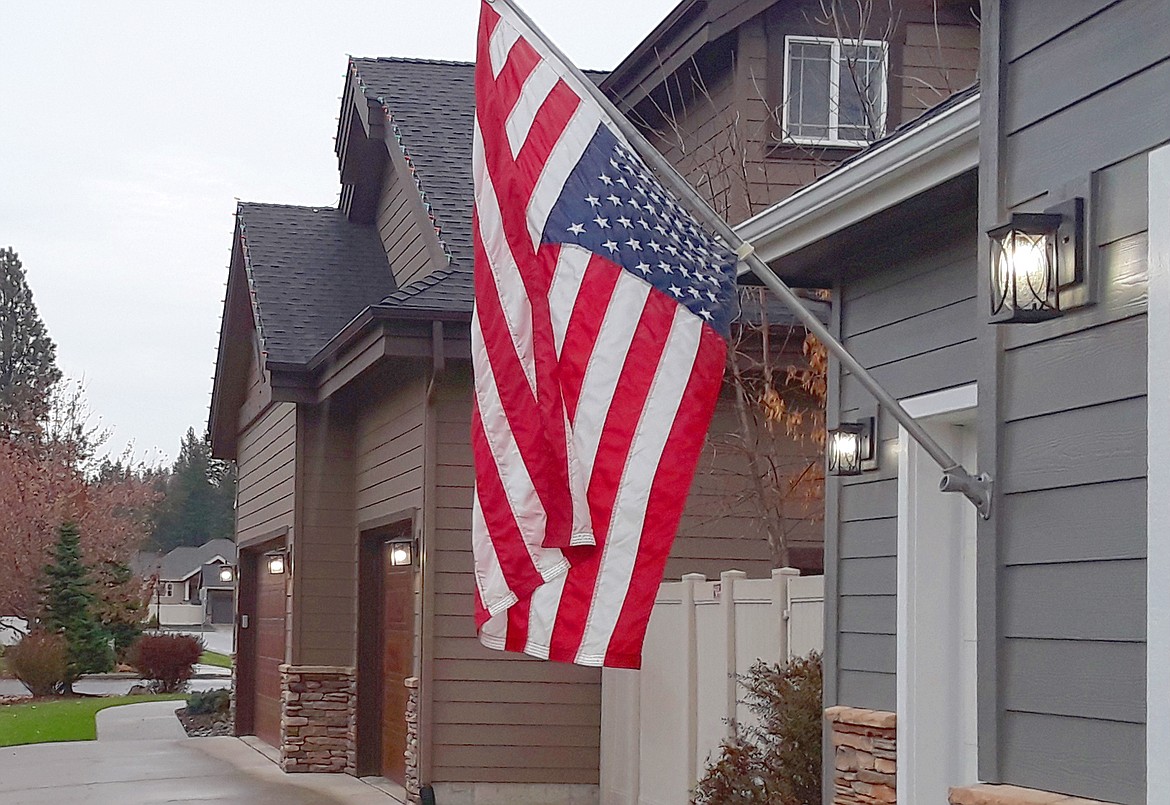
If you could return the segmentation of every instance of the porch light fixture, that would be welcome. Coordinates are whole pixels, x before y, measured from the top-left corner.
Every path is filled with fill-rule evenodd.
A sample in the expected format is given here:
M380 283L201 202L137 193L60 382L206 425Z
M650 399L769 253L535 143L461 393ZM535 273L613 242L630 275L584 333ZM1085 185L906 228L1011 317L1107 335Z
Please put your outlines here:
M390 560L390 564L395 567L401 567L413 565L413 540L408 539L406 540L397 540L389 542Z
M873 418L861 422L842 423L836 428L829 430L827 436L828 474L838 476L857 476L863 472L865 463L874 460L874 447Z
M229 565L224 565L220 567L218 577L220 582L225 583L232 583L235 579L235 570L233 566Z
M268 572L273 575L278 575L286 573L286 559L284 551L275 551L266 555L266 561Z
M993 323L1036 323L1056 318L1062 314L1062 302L1066 307L1087 303L1084 199L1078 197L1039 213L1012 213L1009 223L988 231L992 244L991 269L991 314Z

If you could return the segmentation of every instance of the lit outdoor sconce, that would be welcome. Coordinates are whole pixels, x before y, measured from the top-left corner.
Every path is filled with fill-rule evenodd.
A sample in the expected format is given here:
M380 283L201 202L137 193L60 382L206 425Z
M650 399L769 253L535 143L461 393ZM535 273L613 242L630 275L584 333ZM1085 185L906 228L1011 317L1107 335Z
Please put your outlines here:
M413 564L413 540L408 539L406 540L398 540L389 542L390 558L390 563L392 566L399 567L409 566Z
M229 565L222 565L218 574L220 582L225 583L230 583L234 581L235 577L235 570L233 566Z
M829 430L827 436L828 474L838 476L859 476L865 469L876 468L875 460L875 449L874 418L867 418L861 422L842 423L836 428Z
M269 573L275 575L285 574L286 570L286 557L284 551L275 551L266 555L267 568Z
M1088 287L1086 281L1084 198L1075 198L1040 213L1013 213L1009 223L988 231L992 244L991 267L991 314L993 323L1036 323L1059 317L1064 308L1088 303Z

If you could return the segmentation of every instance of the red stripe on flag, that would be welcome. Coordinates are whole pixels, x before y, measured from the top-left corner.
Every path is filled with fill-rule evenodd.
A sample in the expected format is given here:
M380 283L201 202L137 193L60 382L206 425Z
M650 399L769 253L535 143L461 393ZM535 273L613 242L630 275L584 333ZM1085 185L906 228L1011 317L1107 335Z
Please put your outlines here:
M528 625L531 602L531 597L524 597L507 610L507 623L505 641L505 651L523 652L526 646L528 637Z
M545 371L545 396L552 399L546 404L532 397L504 312L492 272L486 269L487 259L478 227L478 216L475 216L475 263L486 268L475 271L476 311L497 389L511 432L547 515L547 537L568 544L572 527L572 505L569 487L563 417L559 412L559 398L549 372ZM549 404L556 404L557 415L551 423L544 411ZM537 385L542 388L538 365Z
M622 269L603 257L595 255L588 262L565 333L560 356L559 373L561 392L566 412L570 422L574 421L582 384L607 309L621 273Z
M515 105L521 95L525 83L534 69L542 60L540 56L525 39L519 38L513 46L503 68L495 79L495 93L494 100L504 112L505 119Z
M706 433L717 402L727 356L727 343L709 327L704 327L694 368L663 454L671 460L661 462L655 477L633 574L605 659L606 667L640 668L641 654L650 613L663 576L671 545L675 537Z
M477 37L477 49L479 54L478 58L482 58L487 56L492 35L501 18L499 14L486 2L481 2L481 7Z
M476 493L479 497L481 510L504 577L510 590L522 599L544 582L528 551L513 512L484 430L478 404L472 410L471 440L476 471Z
M565 584L551 642L550 658L572 661L576 658L592 606L604 547L610 538L609 529L615 503L631 447L642 418L642 413L670 333L677 303L659 292L651 292L646 301L627 354L608 413L592 471L588 494L597 547L588 558L573 565Z

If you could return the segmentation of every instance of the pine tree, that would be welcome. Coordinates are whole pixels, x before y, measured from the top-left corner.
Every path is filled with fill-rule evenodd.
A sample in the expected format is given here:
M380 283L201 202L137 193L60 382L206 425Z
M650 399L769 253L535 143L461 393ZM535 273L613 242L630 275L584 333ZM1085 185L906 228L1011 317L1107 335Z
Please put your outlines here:
M80 548L80 534L76 525L68 523L60 527L53 561L44 571L48 580L43 592L42 622L51 631L63 634L68 644L68 676L63 687L66 694L72 694L72 683L84 674L105 672L113 668L113 656L109 644L109 636L94 614L95 598L92 588L93 584L88 570L83 561Z
M10 248L0 249L0 435L19 435L36 431L48 410L48 397L51 387L61 379L61 373L55 363L55 348L40 318L17 253Z
M154 544L161 550L166 551L178 546L196 546L215 538L232 539L234 534L235 469L231 463L212 458L209 435L197 436L193 428L189 428L182 442L180 452L165 483L165 496L155 510Z

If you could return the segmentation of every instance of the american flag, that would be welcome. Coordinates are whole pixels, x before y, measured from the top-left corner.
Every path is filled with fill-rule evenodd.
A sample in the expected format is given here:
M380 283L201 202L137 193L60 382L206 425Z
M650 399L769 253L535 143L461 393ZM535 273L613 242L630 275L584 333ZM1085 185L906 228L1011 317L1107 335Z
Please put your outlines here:
M476 621L485 646L585 665L638 668L646 627L721 384L731 318L736 314L735 256L700 226L655 177L580 82L507 3L481 3L476 76L477 110L474 136L476 301L472 329L475 400L472 429L476 484L472 526L476 587Z

